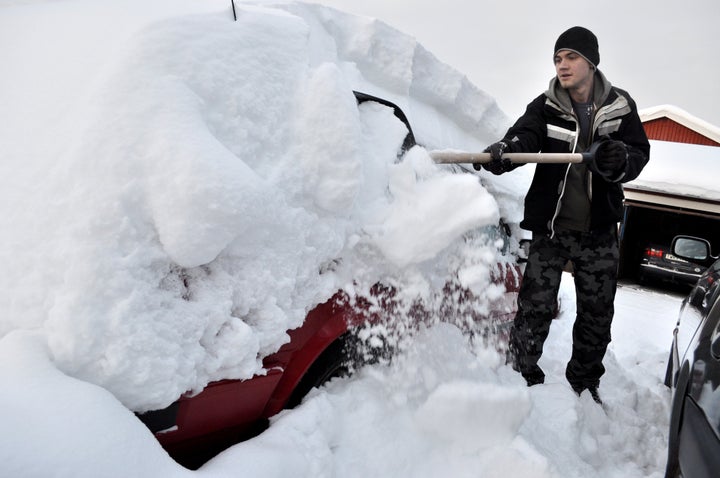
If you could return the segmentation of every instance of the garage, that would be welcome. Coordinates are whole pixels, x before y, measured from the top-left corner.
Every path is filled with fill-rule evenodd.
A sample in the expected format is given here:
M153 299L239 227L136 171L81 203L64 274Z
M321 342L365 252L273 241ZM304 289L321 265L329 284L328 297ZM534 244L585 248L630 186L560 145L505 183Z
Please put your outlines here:
M710 242L713 255L717 256L720 251L720 189L717 182L720 177L720 129L669 106L640 111L651 145L650 162L637 179L624 185L625 199L624 217L620 229L620 277L634 280L638 279L641 260L646 248L654 246L669 250L673 238L678 235L688 235L703 238Z
M620 232L620 277L638 280L639 266L645 249L654 245L665 246L669 249L673 238L678 235L688 235L707 239L711 244L713 255L717 255L720 247L720 200L709 200L676 195L655 191L627 187L625 191L625 206L624 217Z

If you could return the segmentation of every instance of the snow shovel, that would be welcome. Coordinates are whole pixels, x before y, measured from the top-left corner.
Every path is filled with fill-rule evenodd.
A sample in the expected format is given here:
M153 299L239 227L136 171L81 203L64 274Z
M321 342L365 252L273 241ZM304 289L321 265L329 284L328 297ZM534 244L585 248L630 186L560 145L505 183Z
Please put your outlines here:
M502 159L508 159L513 163L542 163L546 164L557 163L567 164L568 163L589 163L593 161L594 155L594 149L588 152L578 153L506 153L502 155ZM481 153L474 153L452 150L436 150L428 152L436 164L449 164L468 163L479 164L491 162L491 154L483 152Z

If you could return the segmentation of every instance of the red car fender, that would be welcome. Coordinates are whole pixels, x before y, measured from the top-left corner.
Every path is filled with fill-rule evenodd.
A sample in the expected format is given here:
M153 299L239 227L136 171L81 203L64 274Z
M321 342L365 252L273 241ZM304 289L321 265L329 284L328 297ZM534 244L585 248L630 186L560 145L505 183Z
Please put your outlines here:
M302 327L290 331L291 341L274 354L265 359L265 368L269 370L278 364L285 364L282 377L269 400L263 413L263 417L271 417L283 409L303 377L311 366L329 346L347 332L351 325L358 324L364 320L364 315L349 305L343 294L338 293L329 301L318 306L309 313Z

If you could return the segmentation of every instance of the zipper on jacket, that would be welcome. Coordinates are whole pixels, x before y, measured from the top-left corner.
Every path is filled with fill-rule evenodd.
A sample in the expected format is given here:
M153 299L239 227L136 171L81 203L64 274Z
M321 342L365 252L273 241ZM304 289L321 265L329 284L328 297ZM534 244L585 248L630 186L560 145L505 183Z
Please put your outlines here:
M554 224L556 219L559 214L563 197L564 195L567 183L567 179L571 165L571 163L569 163L566 168L565 174L563 180L562 188L560 194L556 203L556 208L550 223L550 239L554 238L555 234ZM575 137L573 146L572 151L574 153L576 149L579 136L579 121L573 115L573 119L576 124Z
M559 214L567 182L567 179L571 165L572 164L568 164L565 173L563 181L563 186L557 201L555 211L550 224L550 238L554 238L555 234L554 224L556 219ZM615 102L608 105L601 107L593 112L592 122L588 139L591 143L586 146L589 148L597 132L598 126L598 118L602 109L609 110ZM587 173L588 189L588 193L592 211L593 188L592 184L593 178L592 171L588 168ZM573 119L576 125L576 129L575 140L573 145L572 152L575 153L577 148L580 130L580 123L573 111Z
M589 138L590 144L587 145L587 148L590 148L598 130L599 125L598 121L599 113L603 108L602 106L593 112L592 122L591 127ZM587 170L588 194L590 200L590 204L591 212L592 214L593 185L593 175L592 171L588 166ZM592 216L591 214L590 226L592 229Z

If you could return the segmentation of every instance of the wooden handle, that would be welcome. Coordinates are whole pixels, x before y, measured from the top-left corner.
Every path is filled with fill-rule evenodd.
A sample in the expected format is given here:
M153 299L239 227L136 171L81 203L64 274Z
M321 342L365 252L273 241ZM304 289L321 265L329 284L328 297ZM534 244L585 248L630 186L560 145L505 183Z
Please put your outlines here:
M588 162L592 157L582 153L505 153L502 157L509 160L513 163L558 163L563 164ZM428 152L435 163L442 164L469 163L487 163L491 161L491 156L489 152L473 153L449 150L436 150Z

